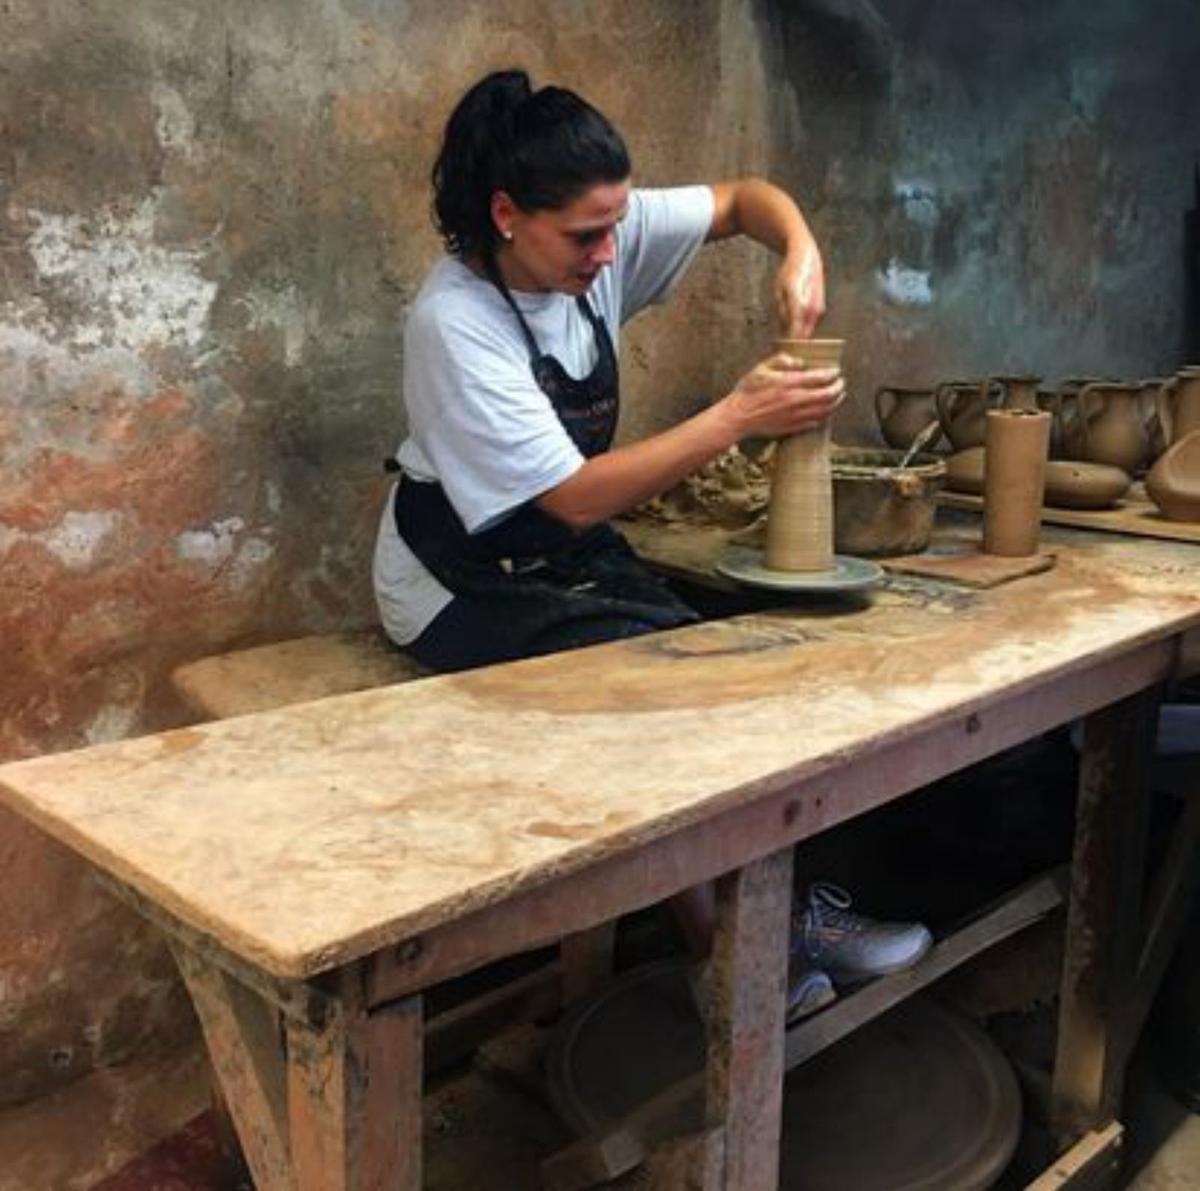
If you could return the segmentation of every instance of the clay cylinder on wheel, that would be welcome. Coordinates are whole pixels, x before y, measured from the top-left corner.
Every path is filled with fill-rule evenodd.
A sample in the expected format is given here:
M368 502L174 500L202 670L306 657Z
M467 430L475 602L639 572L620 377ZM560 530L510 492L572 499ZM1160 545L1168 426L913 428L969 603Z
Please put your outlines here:
M828 420L810 430L779 440L775 451L767 527L765 562L770 569L797 572L829 571L834 565L834 528L830 458L830 428ZM774 349L800 362L805 369L821 369L840 366L844 340L778 339Z

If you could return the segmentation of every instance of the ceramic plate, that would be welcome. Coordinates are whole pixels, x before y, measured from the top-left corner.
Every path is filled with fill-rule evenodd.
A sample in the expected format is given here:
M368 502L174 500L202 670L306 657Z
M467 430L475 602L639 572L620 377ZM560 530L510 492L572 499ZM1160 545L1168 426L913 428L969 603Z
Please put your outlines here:
M745 546L730 546L715 565L718 572L743 584L766 589L793 592L849 592L866 590L877 584L883 576L883 569L877 564L864 559L841 555L835 556L833 569L821 572L795 572L775 570L764 565L762 549Z

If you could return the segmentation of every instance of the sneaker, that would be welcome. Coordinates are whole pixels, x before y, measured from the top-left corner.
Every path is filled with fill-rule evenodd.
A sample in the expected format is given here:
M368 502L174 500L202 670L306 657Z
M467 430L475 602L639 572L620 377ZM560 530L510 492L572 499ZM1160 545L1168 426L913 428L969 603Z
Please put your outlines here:
M904 970L913 966L926 954L933 942L929 930L921 923L889 923L876 921L851 911L852 898L844 889L826 882L815 882L809 889L806 903L793 918L793 953L805 955L812 966L824 970L838 983L852 983Z
M789 972L788 996L785 1020L788 1025L821 1009L836 1000L837 994L831 979L825 971L793 960Z

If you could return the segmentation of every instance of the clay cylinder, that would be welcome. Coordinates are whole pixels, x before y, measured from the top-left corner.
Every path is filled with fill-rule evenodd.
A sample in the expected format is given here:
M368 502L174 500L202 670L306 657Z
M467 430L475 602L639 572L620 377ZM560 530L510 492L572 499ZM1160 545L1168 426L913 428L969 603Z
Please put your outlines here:
M1044 411L1006 409L989 411L987 417L984 475L984 511L983 546L985 553L1008 557L1025 557L1037 553L1051 417Z
M776 447L768 512L765 564L770 569L797 572L829 571L834 565L834 532L829 421L812 429L779 441ZM809 368L839 367L844 340L778 339L774 350L785 354Z

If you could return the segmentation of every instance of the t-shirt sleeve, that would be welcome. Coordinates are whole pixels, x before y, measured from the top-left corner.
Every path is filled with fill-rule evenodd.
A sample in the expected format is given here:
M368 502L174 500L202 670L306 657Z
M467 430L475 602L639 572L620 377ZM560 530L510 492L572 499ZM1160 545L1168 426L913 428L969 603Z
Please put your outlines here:
M432 466L468 532L475 533L570 477L584 460L532 376L527 355L479 315L459 317L427 309L409 321L405 334L405 399L410 421L410 435Z
M714 200L711 188L702 185L663 189L634 190L630 197L628 213L620 225L618 254L623 320L631 317L645 306L665 300L674 285L687 270L710 230L714 212Z

